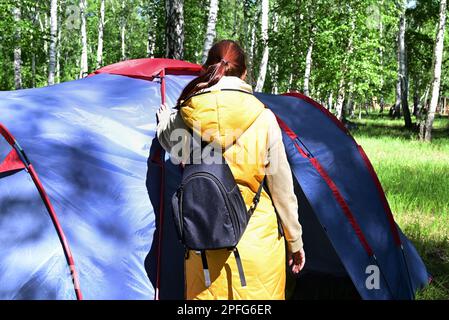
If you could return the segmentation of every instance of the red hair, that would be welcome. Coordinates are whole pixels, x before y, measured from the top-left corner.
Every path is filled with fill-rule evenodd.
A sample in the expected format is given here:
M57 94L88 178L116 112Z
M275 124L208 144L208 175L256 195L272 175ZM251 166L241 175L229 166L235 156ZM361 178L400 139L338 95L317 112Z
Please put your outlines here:
M246 71L246 61L244 52L237 42L230 40L223 40L214 44L209 51L207 59L199 76L191 81L184 89L178 99L177 105L178 107L191 96L203 89L209 88L217 83L224 76L231 76L242 77Z

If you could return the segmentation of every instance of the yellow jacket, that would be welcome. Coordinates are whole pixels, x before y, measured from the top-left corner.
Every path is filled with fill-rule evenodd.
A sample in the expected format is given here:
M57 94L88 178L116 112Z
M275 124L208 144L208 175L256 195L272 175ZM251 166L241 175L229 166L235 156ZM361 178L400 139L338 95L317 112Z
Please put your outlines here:
M252 95L251 87L237 77L223 77L218 84L196 95L184 102L180 111L161 117L158 125L157 132L160 143L175 159L182 161L188 153L180 151L186 146L188 133L191 129L205 140L210 141L223 149L223 154L231 169L248 208L265 174L272 198L263 190L260 201L238 246L244 269L247 282L247 286L242 289L234 257L226 250L216 250L207 252L212 284L209 288L205 288L200 255L191 251L185 264L186 278L186 298L191 299L283 299L285 287L285 254L284 239L279 236L274 206L276 206L290 250L294 252L302 248L301 227L298 221L298 208L290 169L282 142L282 135L273 113Z

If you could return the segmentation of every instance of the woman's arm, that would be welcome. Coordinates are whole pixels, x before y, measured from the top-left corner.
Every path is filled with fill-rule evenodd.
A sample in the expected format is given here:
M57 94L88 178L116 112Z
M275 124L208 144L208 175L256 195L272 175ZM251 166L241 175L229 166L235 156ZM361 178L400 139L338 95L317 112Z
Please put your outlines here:
M171 110L164 105L161 106L157 113L157 120L158 122L156 130L157 137L162 147L174 158L179 161L183 161L182 154L183 154L182 149L184 147L189 130L185 124L182 118L180 113L176 110Z
M283 227L288 246L290 252L297 252L303 249L302 234L302 228L299 222L298 215L298 207L297 198L294 192L292 172L288 161L282 139L282 134L273 112L267 110L270 114L268 142L269 147L268 152L268 159L266 180L275 207L277 211Z

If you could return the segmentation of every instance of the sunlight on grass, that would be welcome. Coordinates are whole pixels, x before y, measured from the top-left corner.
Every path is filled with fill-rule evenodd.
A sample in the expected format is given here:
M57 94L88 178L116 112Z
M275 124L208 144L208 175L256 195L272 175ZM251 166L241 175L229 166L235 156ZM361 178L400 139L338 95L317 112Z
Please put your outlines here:
M436 118L435 125L434 140L431 144L418 141L416 132L411 130L404 130L402 120L391 120L386 117L372 116L367 119L355 121L358 127L353 131L353 135L366 151L375 168L384 189L398 225L415 245L433 278L432 284L418 294L417 299L449 299L449 120L445 118Z

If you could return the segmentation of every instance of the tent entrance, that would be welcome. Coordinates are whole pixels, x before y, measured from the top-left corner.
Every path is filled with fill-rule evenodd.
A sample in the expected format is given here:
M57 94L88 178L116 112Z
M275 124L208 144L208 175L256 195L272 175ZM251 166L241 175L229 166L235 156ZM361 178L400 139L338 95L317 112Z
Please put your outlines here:
M293 299L360 299L360 296L331 243L325 231L319 221L297 180L294 178L294 187L298 202L299 219L303 229L303 233L304 249L306 253L306 264L296 281L293 275L289 274L287 280L287 289L286 298Z

